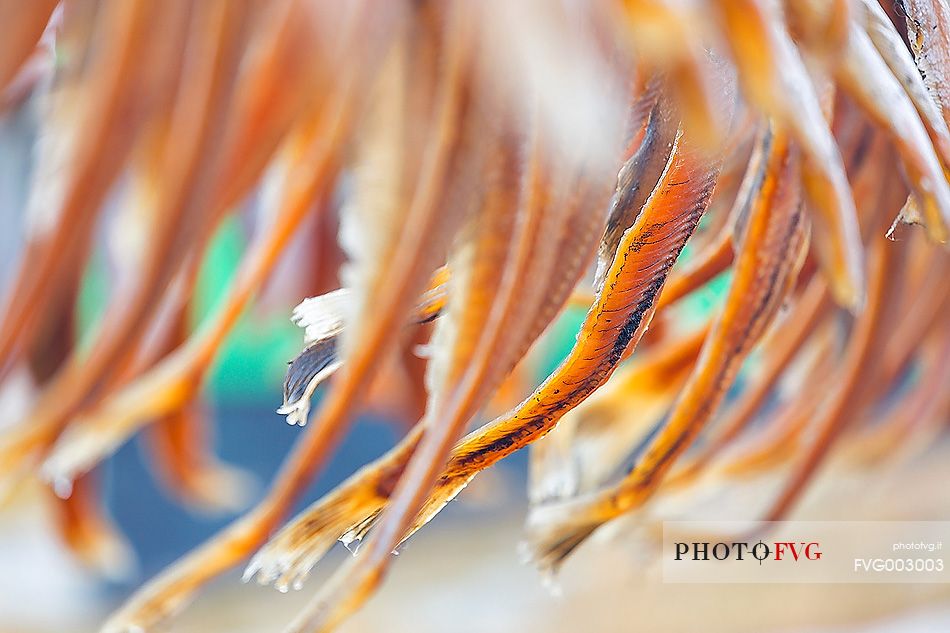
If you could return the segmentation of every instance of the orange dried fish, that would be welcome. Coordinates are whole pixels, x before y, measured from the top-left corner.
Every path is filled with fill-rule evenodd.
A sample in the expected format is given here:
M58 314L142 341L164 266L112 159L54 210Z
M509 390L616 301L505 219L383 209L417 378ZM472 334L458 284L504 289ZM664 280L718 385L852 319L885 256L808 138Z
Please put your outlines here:
M453 451L429 498L404 537L419 529L464 488L477 473L549 432L564 413L581 402L607 380L624 354L639 340L646 328L670 268L701 217L717 180L718 164L708 162L705 156L680 133L658 184L632 226L624 234L597 301L588 314L574 349L551 376L517 408L464 438ZM378 461L357 473L332 495L316 505L276 538L282 543L273 548L280 552L289 541L302 540L306 548L315 544L308 542L308 532L323 534L323 544L316 547L316 559L325 551L326 521L338 526L339 512L350 518L350 529L342 535L345 542L361 536L375 520L376 513L387 501L395 479L400 476L418 438L411 435ZM293 573L307 572L314 559L303 555L303 569ZM351 504L369 514L353 516ZM259 561L248 568L251 575L258 568Z
M254 489L253 480L248 473L219 462L210 451L207 421L202 401L195 399L153 423L148 439L158 473L170 491L182 501L196 509L204 511L238 510L249 502L249 492ZM169 304L162 307L172 313L153 326L151 345L143 346L136 358L132 371L137 373L160 357L172 351L186 340L189 333L186 297L190 296L190 283L187 291L181 283L180 292L166 299ZM198 273L195 269L190 276L192 285Z
M511 358L523 357L528 344L544 330L564 304L596 247L599 232L603 231L604 216L591 212L592 204L575 176L563 178L564 186L555 191L548 191L548 184L559 181L548 172L555 166L548 163L545 145L537 132L532 136L532 151L523 191L524 205L544 214L545 221L535 227L535 252L521 281L518 311L528 315L521 326L512 328L513 341L523 336L521 344L508 347ZM245 574L246 579L256 574L261 583L274 582L279 589L300 585L313 566L339 538L348 545L361 539L376 519L418 443L424 429L418 424L399 444L382 459L358 472L331 494L315 503L274 537L251 561ZM548 246L553 243L559 245L555 250Z
M132 432L155 417L172 413L196 394L216 352L239 317L244 307L278 261L281 251L313 208L314 199L324 194L337 169L339 147L345 140L347 99L341 96L341 102L316 124L304 128L289 146L292 175L300 174L283 192L276 220L254 242L226 297L215 311L189 340L127 386L109 395L94 407L83 412L68 428L44 463L43 469L48 479L67 481L112 451Z
M0 23L4 24L8 36L3 38L0 44L0 91L6 88L17 72L24 64L37 45L44 30L49 22L54 10L59 3L57 0L40 0L29 3L4 3L0 8Z
M357 411L393 401L394 384L418 423L390 453L364 468L281 530L253 559L247 573L283 588L298 586L333 543L372 539L367 554L343 567L290 629L329 629L365 599L388 568L390 551L439 512L481 470L562 426L533 451L530 529L539 563L551 569L602 523L631 510L654 520L644 503L654 495L748 478L794 463L795 473L770 512L782 517L832 454L839 468L860 468L870 459L907 457L944 430L950 397L925 397L946 383L947 258L939 243L950 236L949 10L943 1L807 0L609 0L605 3L413 2L238 1L40 0L0 3L0 109L34 107L41 114L22 253L0 308L0 377L32 375L30 414L0 437L0 484L8 486L33 470L57 485L77 479L74 497L57 503L64 538L89 553L115 542L94 498L90 469L148 423L159 470L186 500L236 503L252 486L215 460L204 442L200 389L223 340L266 280L272 295L318 294L295 309L307 349L290 365L282 410L292 424L308 422L310 394L325 377L335 374L310 426L260 506L148 585L106 624L106 631L149 630L182 605L199 587L258 548L331 453ZM459 436L505 389L499 387L564 308L585 272L594 276L574 297L589 309L573 351L527 400L459 441ZM185 323L196 275L216 228L246 200L264 212L222 303L194 332ZM81 350L68 337L83 272L105 244L111 260L108 303ZM683 299L732 267L727 303L696 316ZM722 416L713 417L744 360L761 350ZM290 245L314 215L326 221L305 253ZM408 380L388 381L391 366L421 348ZM670 272L689 235L697 256ZM718 422L692 454L684 452L711 422ZM317 265L320 286L294 273ZM588 400L632 356L612 385ZM769 120L775 135L758 136L762 120ZM633 469L610 485L629 459Z
M945 333L936 333L920 346L920 367L922 378L911 391L885 412L875 425L861 433L855 433L849 444L853 444L847 458L866 468L879 468L882 462L912 458L928 448L942 430L944 425L941 416L946 416L950 400L942 386L950 382L950 337ZM944 305L944 311L950 309L950 305Z
M861 244L855 207L850 193L842 159L829 129L820 99L803 61L771 5L757 0L720 0L715 5L733 51L733 58L739 67L746 94L768 114L787 127L801 147L804 157L802 176L815 228L813 238L829 285L836 299L851 310L858 310L863 303L864 285Z
M100 47L90 50L83 70L75 69L52 101L56 108L48 120L49 128L39 150L41 157L30 203L28 241L16 275L6 294L0 324L0 359L7 361L31 323L30 315L43 305L65 271L57 266L58 257L86 240L109 184L116 176L136 137L134 123L141 123L144 94L147 88L136 68L142 57L160 51L143 49L141 34L151 15L146 3L137 0L129 2L106 2L99 18L112 37ZM128 112L129 129L119 130L112 124L119 112ZM162 65L156 60L155 77L161 77ZM77 29L90 26L79 17ZM78 44L77 58L82 59L83 46ZM137 86L141 90L127 90L127 86Z
M810 397L802 402L794 396L789 396L768 418L764 427L728 455L723 455L722 463L715 469L728 476L738 477L761 472L785 462L800 449L803 437L809 430L816 413L825 403L826 397ZM819 349L812 350L813 357L806 366L808 373L798 388L798 394L816 394L835 377L838 368L833 348L826 333L813 344Z
M784 371L816 329L829 306L829 296L823 280L813 278L796 304L782 322L773 326L772 333L773 340L767 341L766 359L763 367L756 371L753 385L745 389L737 401L726 410L712 438L708 439L697 454L679 469L674 471L669 478L669 485L686 483L697 474L726 446L743 431L761 407Z
M524 307L519 300L525 273L537 246L534 238L541 219L540 207L534 205L515 222L514 208L517 200L517 158L507 147L504 131L493 131L490 125L476 125L488 155L483 172L492 184L483 195L480 209L476 209L449 253L448 264L454 273L448 287L451 298L446 314L439 320L430 345L433 351L427 371L430 400L421 424L425 430L378 523L361 556L339 570L300 614L290 629L321 630L332 627L361 605L382 579L393 551L427 495L453 443L458 439L469 419L486 403L492 392L517 361L509 351L525 344L511 335L511 330L525 330L513 324L524 323ZM476 164L463 169L463 183L471 169L479 169ZM497 142L484 141L491 134L502 136Z
M533 503L541 503L595 489L615 473L636 444L654 428L666 413L688 377L709 332L708 324L685 336L664 342L651 349L616 376L603 388L564 416L553 431L531 446L529 494ZM661 295L660 305L668 289L669 284Z
M800 159L783 131L768 130L764 134L757 167L749 172L750 187L755 191L745 225L743 244L737 259L735 275L724 306L705 344L698 363L665 424L647 446L634 467L618 485L566 502L536 507L529 517L529 529L536 560L542 567L553 568L603 523L640 505L655 492L663 476L702 428L720 403L746 355L771 322L795 281L808 239L798 184Z
M866 22L865 27L870 38L878 52L915 106L926 128L945 170L950 163L950 132L937 101L929 91L922 76L926 71L917 68L913 57L904 45L901 36L878 2L871 0L862 0Z
M667 0L624 0L617 3L624 30L622 34L629 38L631 45L648 65L659 71L668 73L671 80L670 87L681 107L686 126L699 143L708 149L715 147L729 127L729 121L722 115L717 86L712 78L713 63L702 48L702 20L691 12L692 8Z
M893 283L888 266L893 245L880 240L875 243L871 254L869 294L868 308L858 317L843 360L843 373L814 423L816 436L802 458L797 461L792 475L775 501L765 513L766 520L781 520L789 511L802 492L804 484L812 477L831 445L843 429L849 417L845 412L860 399L863 386L861 381L873 364L869 362L876 336L881 336L882 309L888 282Z
M847 48L836 70L842 88L848 92L871 119L885 131L898 151L907 177L921 209L928 233L938 243L946 242L950 235L950 189L941 164L915 106L874 47L867 33L856 25L852 25Z
M179 221L185 218L189 203L202 202L193 198L191 182L201 173L198 164L202 145L213 141L215 126L220 126L220 117L213 116L227 98L227 87L211 80L217 73L230 73L229 64L236 64L242 13L227 3L216 2L207 4L207 14L200 12L193 17L198 40L206 47L193 67L186 66L182 80L185 103L179 106L186 111L173 113L172 136L187 139L180 155L167 156L162 165L167 185L158 196L150 228L154 231L139 264L136 281L128 294L117 291L96 333L88 355L74 354L47 387L33 409L5 441L3 462L16 462L29 458L52 442L75 411L93 398L97 389L109 382L129 351L131 342L143 332L150 309L187 249L183 243L192 237L191 233L181 234ZM186 227L202 233L202 214L193 209ZM138 21L148 19L147 10L139 9Z
M101 504L98 482L95 474L90 473L76 481L69 499L56 499L54 506L58 529L63 540L83 564L109 578L116 580L128 578L135 566L134 552L105 514Z
M255 545L265 538L327 454L356 405L357 395L372 378L377 354L394 343L388 332L407 315L413 298L419 294L435 266L436 244L451 234L452 218L439 215L446 184L446 165L456 154L459 142L456 127L464 105L463 66L458 55L440 71L435 113L437 123L431 129L428 145L418 165L418 173L407 216L394 215L407 195L405 180L412 181L413 172L392 174L394 159L407 131L391 124L406 106L404 90L409 71L424 72L432 69L401 63L399 48L408 44L405 33L400 45L390 58L394 65L382 77L391 82L382 96L389 100L377 121L380 138L372 138L372 146L365 149L373 162L366 163L366 178L389 177L397 197L376 201L379 238L373 245L378 248L350 272L349 285L375 297L372 308L365 304L359 308L349 344L344 340L342 372L316 415L317 420L285 464L268 497L253 510L146 586L106 623L105 630L123 631L131 626L150 626L174 612L205 582L245 557ZM402 221L401 230L387 234L384 230L397 226L396 220ZM407 61L420 62L409 55Z

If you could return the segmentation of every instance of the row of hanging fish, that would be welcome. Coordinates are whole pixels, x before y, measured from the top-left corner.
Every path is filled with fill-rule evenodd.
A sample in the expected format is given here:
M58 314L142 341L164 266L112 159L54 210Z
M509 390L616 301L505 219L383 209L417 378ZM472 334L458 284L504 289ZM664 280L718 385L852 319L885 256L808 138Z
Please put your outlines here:
M88 564L113 571L128 552L99 505L96 467L134 434L146 432L162 480L190 505L235 510L248 499L247 475L214 457L201 393L214 359L240 316L262 293L293 299L306 344L288 368L280 413L303 430L265 496L251 510L140 589L103 627L109 632L151 631L183 608L210 579L249 560L245 578L313 592L309 604L285 631L331 631L376 591L402 542L430 521L482 471L531 444L527 548L535 564L549 572L602 527L625 515L650 516L652 499L777 474L785 484L748 511L771 521L787 516L830 457L873 478L872 465L924 451L945 430L950 410L950 8L941 0L602 0L595 2L231 0L37 0L6 9L0 22L0 105L8 114L32 107L38 122L23 245L0 307L0 372L8 384L26 376L27 406L0 434L0 483L8 493L26 478L39 478L58 494L60 531ZM398 444L287 522L289 511L324 465L358 413L398 392L411 427ZM220 301L203 322L190 318L201 263L221 223L254 207L253 237ZM530 380L531 351L572 304L587 310L571 351L540 384ZM75 307L84 271L95 253L107 253L111 283L101 318L79 340ZM363 546L321 587L304 586L310 571L336 542ZM697 318L688 301L715 279L729 279L725 297ZM524 399L499 412L502 391Z

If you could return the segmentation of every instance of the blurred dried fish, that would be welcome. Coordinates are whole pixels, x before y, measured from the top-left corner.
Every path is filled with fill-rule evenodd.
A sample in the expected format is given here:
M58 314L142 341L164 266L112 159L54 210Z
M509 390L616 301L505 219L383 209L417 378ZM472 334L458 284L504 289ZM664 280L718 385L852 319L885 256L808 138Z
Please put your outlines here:
M67 499L58 501L60 532L81 558L106 573L119 571L127 551L96 502L95 467L124 441L148 425L157 469L182 501L207 509L236 508L252 486L243 473L216 460L205 440L200 389L225 338L261 287L320 292L335 278L343 287L300 302L292 319L305 329L304 348L288 367L280 413L306 430L264 499L242 518L142 588L102 629L111 633L152 630L182 607L207 581L255 554L245 574L281 588L298 587L336 540L368 546L324 586L288 631L330 631L375 591L400 543L427 523L483 469L547 435L532 456L529 546L539 566L551 570L601 526L626 513L652 518L648 500L687 487L722 486L792 463L792 476L776 499L761 499L765 517L785 516L828 456L840 453L853 468L919 450L946 427L950 296L950 81L950 11L937 0L696 0L605 0L596 3L414 2L66 0L0 4L0 109L38 103L41 119L22 255L0 308L0 378L27 367L37 391L28 413L0 435L0 487L39 474ZM399 444L271 535L375 391L392 399L395 382L374 386L393 363L403 363L431 328L425 354L400 375L405 407L418 420ZM192 327L187 315L200 265L216 229L259 189L256 233L223 300L207 320ZM572 351L519 405L462 437L571 300L589 308ZM74 311L83 271L99 249L111 253L116 281L87 345L76 344ZM687 300L725 272L732 275L725 299L694 323ZM295 267L278 265L297 235L320 228L301 262L321 269L287 281ZM326 381L326 394L312 413L310 397Z

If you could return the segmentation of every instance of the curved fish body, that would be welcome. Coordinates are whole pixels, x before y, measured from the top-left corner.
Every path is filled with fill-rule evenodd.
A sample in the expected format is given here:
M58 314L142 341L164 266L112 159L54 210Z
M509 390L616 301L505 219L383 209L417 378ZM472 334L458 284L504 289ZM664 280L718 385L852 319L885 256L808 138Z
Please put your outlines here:
M803 216L799 180L800 158L784 132L765 131L760 151L758 168L750 170L749 179L755 194L752 198L734 278L721 313L714 324L694 370L665 423L646 447L631 471L616 485L573 500L536 507L528 518L537 562L544 567L556 567L561 560L603 523L640 505L654 493L665 474L709 420L735 378L741 364L757 340L766 330L794 284L807 244L807 226Z

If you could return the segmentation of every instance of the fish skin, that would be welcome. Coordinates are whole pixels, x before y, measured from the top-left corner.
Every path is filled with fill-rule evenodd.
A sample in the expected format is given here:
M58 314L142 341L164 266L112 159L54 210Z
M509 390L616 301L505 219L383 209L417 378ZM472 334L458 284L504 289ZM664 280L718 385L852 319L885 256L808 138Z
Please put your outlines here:
M876 371L877 364L871 361L876 342L887 336L885 313L888 306L885 297L896 281L892 266L897 249L886 240L878 239L872 243L869 260L869 300L867 309L858 317L844 353L838 378L830 395L813 422L813 438L804 455L796 460L792 473L764 514L766 522L782 520L793 508L800 497L806 483L812 479L832 446L847 426L850 419L850 409L857 408L866 392L866 379ZM883 193L881 201L891 201L904 192L897 190ZM888 205L881 203L881 211Z
M820 262L836 300L853 312L861 310L864 298L863 245L860 238L858 218L841 156L826 120L831 114L822 102L801 56L785 29L772 4L756 0L718 0L714 5L733 52L733 59L739 67L739 77L745 93L765 114L783 123L801 146L804 158L802 176L809 202L808 209L815 228L813 238Z
M277 413L282 413L285 408L303 398L308 398L312 393L310 385L314 377L322 373L336 362L338 358L336 337L330 337L312 342L306 349L288 363L287 371L283 386L284 405Z
M633 365L620 370L605 386L562 418L555 429L531 446L529 473L529 497L533 506L587 492L606 482L637 444L662 419L690 373L708 333L708 324L681 338L666 340L646 350Z
M105 633L125 633L130 630L147 630L177 613L206 582L238 563L265 539L311 472L309 465L316 466L316 453L326 448L323 435L312 434L289 460L268 497L254 509L144 585L106 621L101 630ZM339 154L363 106L360 96L369 71L377 66L374 55L383 44L392 40L392 33L381 27L379 37L370 40L375 45L362 50L367 57L357 68L366 69L366 73L350 73L336 87L330 107L319 113L327 126L323 143L309 148L303 157L313 159L309 174L288 191L286 201L303 216L303 211L311 206L313 191L325 186L338 167ZM213 323L193 348L182 351L185 364L194 354L200 358L213 353L231 323L240 313L240 308L269 270L268 263L279 255L281 240L289 239L298 218L296 213L286 213L283 224L274 228L274 240L263 243L254 265L237 279L233 299L217 316L221 323ZM391 13L395 6L373 14L371 25L392 25L397 19ZM173 364L166 364L162 371L170 374L171 395L175 395L181 374ZM361 29L351 23L342 35L344 49L349 40L360 35ZM159 383L168 378L154 373L153 378ZM361 5L352 9L358 14L366 7ZM190 380L182 386L192 386Z
M594 212L598 203L591 199L590 184L576 175L567 174L556 179L550 171L558 166L547 154L547 146L537 134L538 127L533 135L522 191L522 203L531 215L545 218L536 227L532 255L519 286L520 301L512 307L504 343L499 345L495 361L500 368L509 367L523 356L531 342L541 334L562 308L594 252L599 234L603 231L604 215ZM313 504L281 530L252 560L245 573L245 579L257 575L260 584L274 583L280 589L302 582L316 563L339 538L347 543L361 540L375 522L393 490L404 466L414 452L422 435L423 427L418 424L383 458L362 468L332 492ZM420 308L419 316L436 314L445 304L445 284L452 274L446 266L433 281L427 296L431 295L428 309ZM554 183L564 183L560 188L550 189Z
M336 372L342 363L339 354L339 340L345 326L346 313L353 301L352 292L342 288L318 296L306 299L295 308L292 320L305 330L305 341L307 345L288 365L283 383L283 404L276 412L288 416L288 422L305 424L309 409L308 401L317 387ZM418 325L428 323L440 317L446 306L448 281L451 277L449 267L443 266L438 269L430 281L428 290L420 297L411 322Z
M32 334L30 315L47 302L61 277L72 272L61 267L72 257L59 258L75 249L77 242L86 242L107 192L134 146L147 111L146 101L151 83L136 69L143 56L148 60L155 50L142 35L152 14L145 1L105 3L98 19L110 28L114 36L94 53L90 44L77 42L77 57L88 54L85 72L73 69L49 103L39 147L43 159L34 175L27 211L28 242L13 281L7 289L0 313L0 366L6 366L18 345L24 341L28 347ZM122 112L128 115L128 128L120 131L110 124ZM155 60L154 75L160 78L165 64L173 62L173 57L168 60ZM166 19L173 20L174 11L169 11ZM77 30L90 25L76 24Z
M907 50L902 38L879 3L872 0L860 0L865 16L865 29L875 47L915 106L924 124L945 169L950 165L950 131L936 100L926 84L911 52Z
M911 50L924 81L939 107L947 125L950 125L950 79L946 74L950 60L950 9L940 0L900 0L896 3L899 15L903 15Z
M617 5L622 36L629 40L630 46L643 60L643 65L654 71L666 74L670 80L671 97L682 106L680 114L693 139L706 150L715 151L728 131L732 116L723 111L719 87L713 78L715 64L703 45L705 36L704 27L709 20L702 8L668 0L624 0Z
M829 312L830 298L823 279L813 278L781 323L782 327L774 327L772 339L765 342L766 359L762 368L756 372L753 385L747 387L722 415L714 435L708 439L699 452L680 467L672 472L665 483L671 486L683 485L690 482L735 438L748 426L773 390L783 372L803 348L807 346L812 336Z
M101 390L115 383L115 376L135 348L132 344L144 331L149 313L181 260L168 250L181 237L176 233L187 206L179 203L189 188L189 179L197 176L184 174L180 169L194 161L217 123L211 123L215 110L226 96L227 86L213 81L208 85L196 89L201 103L197 113L190 111L181 124L192 137L178 163L170 159L166 163L169 180L167 191L159 198L152 228L156 232L136 273L136 282L130 289L122 287L114 292L102 321L95 332L88 354L75 351L49 383L22 422L4 437L0 458L3 470L8 473L17 470L22 463L36 460L38 452L48 448L78 410L101 395ZM243 14L239 9L229 13L222 4L208 3L206 18L214 31L203 45L214 55L206 62L196 63L182 82L194 89L196 84L207 84L216 71L228 73L236 58L241 41L239 34ZM140 29L148 19L150 12L132 2L129 11ZM95 202L80 197L85 188L71 190L63 205L84 205ZM86 187L95 187L98 177L89 175ZM107 163L98 169L107 169Z
M615 196L611 203L605 230L598 251L597 267L593 284L595 291L603 285L605 275L614 257L623 234L633 223L656 184L669 158L678 126L669 107L664 101L661 89L655 88L655 95L645 94L644 99L652 99L653 103L648 115L643 122L642 138L638 148L620 170Z
M713 327L690 379L679 396L667 421L650 442L633 468L618 484L568 502L538 507L529 515L528 524L535 562L545 569L555 569L562 560L602 524L641 505L655 492L666 472L704 426L723 398L747 354L775 317L794 284L807 244L807 225L803 215L799 180L800 158L786 134L779 129L766 133L765 178L761 180L744 231L743 245L737 256L735 275L724 306Z
M669 269L702 213L715 184L718 166L699 166L693 162L696 155L685 139L679 138L664 175L637 221L626 233L601 293L578 334L578 343L560 367L519 407L466 437L453 451L449 463L416 526L421 527L476 474L496 461L546 434L566 411L578 404L605 382L624 353L640 339L651 316ZM640 260L653 262L644 268L639 267Z
M97 473L89 473L73 483L70 497L64 499L56 496L52 503L55 525L60 537L82 564L107 578L117 581L127 580L133 575L136 565L135 552L108 515L102 500L101 487Z
M449 206L475 205L449 252L447 267L452 271L445 315L439 320L429 346L432 350L425 377L430 399L419 426L426 429L372 534L362 548L362 555L347 562L321 588L287 630L326 630L349 615L373 593L389 566L393 550L427 494L449 450L471 417L484 405L510 367L494 362L505 351L506 325L519 322L512 319L512 307L519 307L519 290L533 250L535 230L541 219L536 206L531 214L516 213L520 175L514 145L502 130L476 115L470 117L468 125L474 134L462 134L474 141L474 149L450 178L460 183L449 188L461 194L458 200L450 193ZM472 174L484 179L474 196L470 196Z
M418 427L382 458L360 470L325 498L320 500L291 523L253 559L245 574L246 579L260 572L259 580L264 583L276 580L280 586L287 586L302 579L342 533L346 541L360 539L373 523L378 512L386 503L416 446L422 432ZM484 460L473 459L485 449L485 438L500 433L517 433L522 424L517 409L470 435L453 450L449 465L462 473L443 473L432 496L406 536L419 528L460 491L477 472L491 463L544 434L546 430L528 428L524 441L504 443L490 440L488 446L489 456ZM664 195L656 194L649 218L675 216L682 231L676 235L671 248L673 260L697 222L713 189L719 168L717 164L704 169L699 166L701 153L692 147L681 151L667 167ZM626 282L637 287L641 293L650 295L644 312L649 313L672 261L666 261L663 272L648 271L659 275L662 280L654 285L642 284L643 271L627 272ZM555 386L562 377L556 375L546 382L550 388L539 387L538 393L553 402L539 405L554 409L548 427L552 427L563 410L555 403L562 390ZM573 361L597 372L599 365L595 356L584 361L585 345L592 345L593 338L579 333ZM688 187L687 199L694 195L700 202L677 215L671 198L675 196L672 185ZM598 322L607 327L613 318L598 311L612 308L620 299L615 295L613 301L592 310L585 331L595 331ZM577 213L592 230L584 231L595 239L598 223L589 218L595 214ZM583 389L588 394L609 375L609 367ZM559 283L560 306L567 300L573 283ZM626 328L631 339L642 335L643 312L637 315L641 327ZM628 345L616 345L613 363L619 362ZM645 220L638 220L634 234L645 238ZM635 248L634 238L629 235L624 237L624 248ZM522 409L529 409L538 398L534 396L522 403ZM558 304L554 301L548 301L547 313ZM293 561L288 564L274 564L286 557ZM579 270L584 258L574 258ZM682 179L689 174L695 175L694 180ZM640 256L646 261L649 252Z
M4 4L0 20L4 24L6 35L0 45L0 93L4 90L22 67L37 45L55 9L59 3L55 0L39 0L28 3Z
M546 434L566 411L578 404L605 382L627 349L642 336L670 267L701 216L715 183L718 167L694 163L698 154L681 138L661 181L636 223L627 232L596 303L588 314L574 349L558 369L518 407L465 437L455 448L434 492L416 522L413 531L426 523L480 471ZM653 262L644 268L638 267L641 261Z
M841 86L882 130L886 132L898 151L908 183L921 207L928 234L936 243L945 243L950 237L950 189L942 166L925 127L912 101L878 53L866 32L857 25L852 25L847 48L835 72Z

